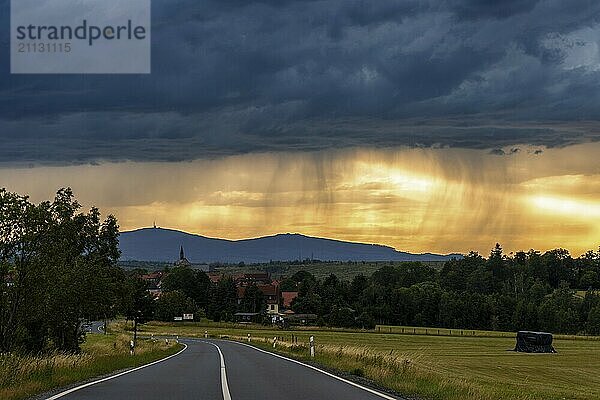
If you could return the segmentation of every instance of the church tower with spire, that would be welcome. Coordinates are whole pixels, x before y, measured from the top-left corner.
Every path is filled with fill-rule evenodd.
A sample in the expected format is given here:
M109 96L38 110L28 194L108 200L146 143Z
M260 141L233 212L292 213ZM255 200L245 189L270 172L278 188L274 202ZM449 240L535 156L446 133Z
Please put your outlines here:
M174 263L175 266L180 266L191 267L192 264L190 262L185 256L184 251L184 249L182 245L180 245L180 249L179 260Z

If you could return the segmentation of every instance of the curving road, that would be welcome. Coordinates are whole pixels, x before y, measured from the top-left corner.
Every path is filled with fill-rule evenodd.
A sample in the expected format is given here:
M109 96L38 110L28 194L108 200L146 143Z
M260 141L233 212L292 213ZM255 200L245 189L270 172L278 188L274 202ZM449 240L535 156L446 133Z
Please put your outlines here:
M92 333L97 333L104 334L104 322L102 321L94 321L90 323L90 328L89 332Z
M343 380L309 366L240 343L217 340L198 340L189 339L180 341L188 347L177 355L142 368L80 388L75 388L51 397L47 400L63 399L68 400L134 399L155 400L169 399L194 400L261 400L265 399L278 400L340 399L349 400L363 399L367 400L396 399L396 398Z

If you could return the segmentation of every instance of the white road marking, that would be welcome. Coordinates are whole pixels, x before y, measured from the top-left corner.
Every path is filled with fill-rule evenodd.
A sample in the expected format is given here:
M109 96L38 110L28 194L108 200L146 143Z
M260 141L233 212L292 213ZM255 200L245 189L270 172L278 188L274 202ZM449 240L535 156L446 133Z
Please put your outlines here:
M234 341L230 341L230 343L235 343L239 345L245 346L266 354L286 360L303 366L314 370L348 384L366 391L382 398L389 400L398 400L395 398L387 395L370 388L361 385L325 371L311 365L289 358L268 351L243 343Z
M180 354L187 349L188 346L184 343L184 348L178 352L174 354L153 362L122 372L118 374L84 384L64 391L46 399L47 400L54 400L62 397L79 390L87 387L119 377L139 370L162 362L174 357Z
M220 364L221 380L222 392L224 400L231 400L231 396L229 391L227 378L226 373L226 368L223 354L219 346L213 343L204 341L199 341L201 342L209 344L217 348L220 358Z

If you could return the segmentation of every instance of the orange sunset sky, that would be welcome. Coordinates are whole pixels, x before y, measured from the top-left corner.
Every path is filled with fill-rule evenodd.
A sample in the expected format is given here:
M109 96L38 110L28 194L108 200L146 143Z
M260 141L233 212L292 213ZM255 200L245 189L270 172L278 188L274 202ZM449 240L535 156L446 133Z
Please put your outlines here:
M364 148L295 153L260 153L186 162L126 162L91 165L0 169L0 181L10 190L30 194L33 201L49 199L60 186L71 186L84 206L97 205L104 214L113 212L118 218L123 231L150 226L156 221L157 225L213 237L236 239L288 232L353 241L390 245L399 250L414 252L466 252L473 249L486 255L495 242L499 242L509 251L563 247L577 255L600 246L600 142L540 150L521 145L514 154L498 156L486 150L401 148L380 150Z

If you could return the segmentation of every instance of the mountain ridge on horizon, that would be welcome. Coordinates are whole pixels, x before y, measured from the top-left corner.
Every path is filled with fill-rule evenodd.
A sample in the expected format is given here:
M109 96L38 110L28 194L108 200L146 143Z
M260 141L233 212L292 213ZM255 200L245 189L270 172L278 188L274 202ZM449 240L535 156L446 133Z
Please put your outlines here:
M445 254L424 253L416 254L397 250L390 246L347 241L309 236L298 233L283 233L239 240L213 238L168 228L148 227L121 232L120 241L121 261L144 261L167 262L175 261L180 245L184 247L188 259L195 263L211 263L215 262L230 263L265 263L271 261L287 261L302 260L310 258L325 261L446 261L456 257L461 259L462 255L457 253Z

